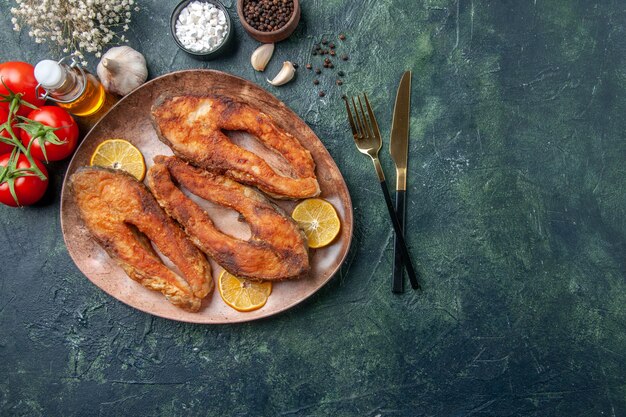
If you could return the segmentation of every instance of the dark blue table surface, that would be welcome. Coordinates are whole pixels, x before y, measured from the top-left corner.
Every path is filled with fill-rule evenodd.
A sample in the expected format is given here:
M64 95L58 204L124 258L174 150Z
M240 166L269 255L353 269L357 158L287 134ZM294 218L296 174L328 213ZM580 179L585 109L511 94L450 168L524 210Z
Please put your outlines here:
M201 326L168 321L139 312L109 297L88 281L73 264L65 248L59 225L59 193L67 163L53 164L50 192L39 206L18 210L0 207L0 416L531 416L626 416L626 94L626 4L618 1L546 0L381 0L375 1L303 0L301 25L289 40L280 43L266 73L253 72L248 59L258 44L245 34L236 18L234 0L225 1L236 25L236 49L226 57L204 64L179 52L169 33L169 15L176 1L140 0L128 33L130 45L146 55L151 78L177 69L212 68L233 73L267 88L300 115L317 133L343 172L354 203L355 229L352 249L340 273L315 296L284 314L257 322L228 326ZM422 277L423 291L391 295L392 231L371 164L354 149L340 95L369 92L386 141L397 83L405 69L413 69L407 240ZM11 30L10 1L0 3L0 60L37 61L51 56L47 47ZM310 55L311 47L325 36L336 41L340 32L348 37L340 46L351 58L338 64L346 74L343 87L335 86L336 74L324 72L317 87L303 64L322 61ZM279 89L264 82L288 59L301 64L295 81ZM381 155L385 170L393 183L393 168L385 146Z

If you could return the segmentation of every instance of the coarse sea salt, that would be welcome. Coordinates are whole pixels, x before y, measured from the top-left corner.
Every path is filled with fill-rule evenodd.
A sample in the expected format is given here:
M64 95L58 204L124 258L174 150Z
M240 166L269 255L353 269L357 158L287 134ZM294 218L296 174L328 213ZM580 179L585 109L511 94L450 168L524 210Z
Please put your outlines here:
M186 6L180 13L177 20L175 28L176 36L183 46L190 51L198 53L206 53L216 49L224 40L227 34L227 25L225 13L214 5L210 3L198 1L193 1Z

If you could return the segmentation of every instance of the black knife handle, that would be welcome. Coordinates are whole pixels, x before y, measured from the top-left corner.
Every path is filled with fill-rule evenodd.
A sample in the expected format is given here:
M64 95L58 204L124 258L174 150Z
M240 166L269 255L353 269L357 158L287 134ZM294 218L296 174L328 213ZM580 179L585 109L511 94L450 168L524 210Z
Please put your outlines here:
M386 182L384 179L380 182L390 216L398 242L398 248L402 257L411 284L414 289L418 289L419 285L417 277L410 258L399 222L395 212L391 198L387 186Z
M393 277L392 292L397 293L401 293L404 291L403 284L403 268L402 257L399 248L398 236L396 233L394 243L394 260ZM396 193L395 206L395 210L401 230L404 232L405 226L406 198L405 200L406 190L397 190Z

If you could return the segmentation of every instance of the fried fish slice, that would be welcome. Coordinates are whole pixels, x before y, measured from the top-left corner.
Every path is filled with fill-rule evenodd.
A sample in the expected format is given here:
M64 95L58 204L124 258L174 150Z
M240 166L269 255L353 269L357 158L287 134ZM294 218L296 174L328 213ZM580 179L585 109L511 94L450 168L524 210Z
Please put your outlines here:
M239 182L257 187L266 193L276 198L298 199L319 196L320 190L315 174L315 164L309 152L294 137L277 126L270 117L257 109L224 96L179 96L159 100L152 110L152 114L159 137L166 144L171 147L175 154L199 167L220 171ZM256 136L265 147L283 157L293 170L295 178L284 176L276 172L264 159L232 142L224 132L225 131L244 131Z
M282 213L258 191L217 174L194 167L176 157L156 156L154 166L147 172L148 184L157 200L169 215L179 222L195 244L210 256L227 271L236 276L259 280L280 280L299 276L309 270L308 249L305 236L294 221ZM248 241L235 238L219 231L207 213L188 197L174 184L173 179L180 185L199 197L219 205L233 209L241 214L250 227L252 236Z
M161 208L143 184L124 172L95 167L85 167L73 174L70 180L70 185L80 214L85 224L95 238L113 259L117 261L130 277L148 288L162 292L171 303L183 309L194 312L199 310L202 298L212 291L213 285L210 265L202 252L191 243L185 234ZM150 244L150 240L155 243L158 249L178 267L186 280L165 266Z

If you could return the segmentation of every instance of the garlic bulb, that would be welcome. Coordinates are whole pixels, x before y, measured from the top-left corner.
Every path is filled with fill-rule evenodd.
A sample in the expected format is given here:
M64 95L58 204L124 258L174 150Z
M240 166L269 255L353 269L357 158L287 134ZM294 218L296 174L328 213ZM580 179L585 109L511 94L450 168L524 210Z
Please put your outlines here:
M269 83L275 86L279 86L288 83L295 75L296 70L291 62L285 61L281 70L272 80L266 79Z
M101 60L97 67L97 74L101 81L106 91L124 96L145 82L147 78L148 74L145 58L142 54L130 47L126 46L112 47L103 55Z
M253 53L251 57L251 63L253 67L256 71L264 71L273 54L274 50L274 44L273 43L269 44L264 44L257 48Z

